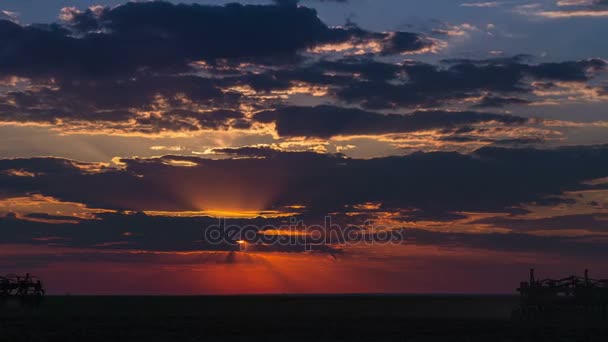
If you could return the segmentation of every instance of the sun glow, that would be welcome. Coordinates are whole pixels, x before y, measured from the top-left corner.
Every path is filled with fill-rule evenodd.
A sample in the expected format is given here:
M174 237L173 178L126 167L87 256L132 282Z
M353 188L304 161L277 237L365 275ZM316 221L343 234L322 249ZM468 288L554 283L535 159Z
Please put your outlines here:
M289 217L298 214L295 212L285 212L273 210L260 211L250 210L236 210L238 209L230 210L227 209L223 210L213 210L191 211L174 212L160 211L145 211L146 214L152 216L162 216L185 217L199 217L203 216L221 218L256 218L260 217L265 218Z

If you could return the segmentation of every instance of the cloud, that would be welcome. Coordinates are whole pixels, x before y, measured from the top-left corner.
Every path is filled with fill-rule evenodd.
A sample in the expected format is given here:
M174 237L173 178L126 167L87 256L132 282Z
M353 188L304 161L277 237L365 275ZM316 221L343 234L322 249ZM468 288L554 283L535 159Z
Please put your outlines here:
M389 80L397 78L403 72L401 65L388 63L379 62L372 59L343 58L343 59L333 61L327 60L323 60L316 63L309 67L306 71L308 73L312 72L325 73L331 72L340 73L344 73L356 75L360 75L361 78L371 80Z
M546 141L540 137L527 137L507 139L501 138L490 138L486 136L465 135L459 134L454 135L444 136L439 138L440 141L448 142L465 143L476 142L493 144L494 145L503 146L507 145L514 146L541 144Z
M90 252L99 251L140 251L140 253L167 252L237 251L241 248L231 236L226 236L226 241L216 242L205 240L205 230L219 228L220 220L209 217L182 217L150 216L143 213L128 214L122 213L111 213L99 214L95 219L76 220L72 217L62 217L36 213L22 217L0 217L0 241L4 244L16 244L51 245L56 247L85 248ZM306 246L298 240L292 239L292 243L275 244L266 246L249 246L259 252L319 252L340 254L339 249L326 245ZM232 219L224 221L225 227L234 226L244 227L251 226L259 227L272 226L279 228L286 225L279 220L259 218L255 219ZM169 227L173 231L168 234Z
M459 5L462 7L467 7L486 8L490 8L502 6L503 2L475 2L473 3L463 3Z
M155 262L155 256L162 255L164 263L173 264L185 263L198 265L208 263L231 263L230 258L213 258L204 252L235 252L240 250L240 246L229 238L225 242L215 243L205 238L205 231L219 225L219 219L207 217L183 217L151 216L143 214L106 213L96 218L67 223L28 220L32 217L48 217L48 215L32 214L26 219L18 217L0 217L0 239L3 245L31 245L39 253L20 253L9 260L20 260L20 264L27 261L37 263L78 261L136 262ZM562 255L594 257L606 256L606 244L604 240L561 236L536 236L519 232L495 233L477 233L434 231L407 227L408 222L404 222L403 227L391 228L391 236L400 239L392 243L420 246L434 246L454 248L471 248L496 251L545 253L558 253ZM351 251L340 243L361 244L373 234L379 242L381 234L367 231L363 226L351 225L350 230L362 233L345 235L343 239L330 234L331 230L321 230L327 238L320 243L305 245L303 239L291 238L282 243L250 244L247 249L257 253L278 252L301 253L324 253L338 256ZM288 227L283 220L256 218L252 219L231 219L225 221L225 227L277 227L279 232ZM250 241L259 240L263 233L259 230L256 238L250 235ZM43 251L45 246L53 246L48 256ZM270 238L266 236L266 241L273 242L279 241L279 237ZM447 221L460 218L445 215ZM334 224L338 223L335 217Z
M391 133L401 133L448 128L484 122L499 122L505 124L525 124L529 119L508 115L471 112L420 111L404 115L375 113L352 108L345 108L330 106L319 106L315 107L290 107L257 113L253 120L265 123L275 123L277 133L283 137L310 137L329 138L340 135L375 135Z
M531 101L515 97L502 97L488 96L484 96L478 104L474 105L474 107L481 108L494 108L507 106L512 105L526 105L531 103Z
M271 0L278 5L289 6L296 6L297 4L301 2L301 0ZM346 3L349 1L347 0L310 0L308 1L325 2L329 2Z
M599 18L608 16L608 3L604 0L563 0L556 3L557 8L534 10L531 12L524 8L522 13L529 14L546 18L551 19L578 18L577 17Z
M160 2L129 3L112 8L97 8L82 12L75 9L64 9L61 15L66 25L37 25L23 26L7 21L0 22L1 49L6 52L0 65L0 73L30 76L52 75L56 77L70 75L97 76L126 73L149 69L184 69L190 61L224 58L243 58L292 56L298 51L323 43L339 42L350 38L351 33L346 30L329 28L317 16L314 10L303 7L277 6L246 6L235 4L225 6L177 5Z
M600 59L533 64L525 61L528 57L524 56L484 60L453 59L437 65L410 61L406 61L402 64L381 62L373 59L352 57L335 60L322 60L304 65L228 77L223 81L228 85L251 86L255 91L269 93L276 91L287 91L295 84L311 87L323 87L327 95L346 102L360 104L366 108L375 109L396 108L400 107L433 108L453 104L469 104L474 107L500 107L517 104L531 104L542 101L543 94L535 89L542 83L567 83L575 85L588 83L605 70L606 62Z
M1 121L8 123L47 125L66 132L157 135L215 130L249 129L250 123L243 110L254 111L278 105L294 93L327 96L329 88L344 86L353 81L353 73L366 80L385 81L399 76L402 72L400 65L374 61L371 55L366 58L321 59L309 64L303 54L322 46L344 45L349 46L366 45L376 56L420 52L433 48L435 42L417 33L403 32L370 32L350 23L343 27L329 27L319 19L315 10L302 6L229 4L224 6L189 4L174 4L162 1L132 2L113 7L94 6L84 10L68 6L60 12L60 23L22 25L6 20L0 21L0 50L4 51L0 64L0 78L7 87L0 92Z
M216 148L212 150L213 153L218 154L223 154L235 156L248 157L273 157L286 152L278 148L271 146L244 146L242 147L234 147ZM303 153L301 152L293 152L296 153Z
M325 213L342 210L345 205L356 205L362 203L382 203L387 208L413 208L436 213L456 211L499 211L560 194L565 190L579 189L583 181L607 176L608 150L605 146L581 146L542 150L527 148L508 148L488 147L477 150L471 154L447 153L416 153L407 156L370 159L351 159L338 155L260 150L248 151L249 155L257 154L257 158L242 158L214 160L194 157L170 156L149 159L121 158L122 168L116 169L61 159L49 158L0 160L0 190L5 196L13 197L36 193L69 202L83 203L92 208L158 211L251 210L274 210L293 205L301 205L312 211ZM3 171L17 169L36 176L24 177Z
M0 10L0 20L6 20L10 21L14 23L19 23L19 15L18 13L6 10Z
M383 42L381 52L382 55L404 54L411 52L429 52L436 48L433 42L421 37L419 34L408 32L395 32L388 35Z
M113 75L138 74L145 72L183 72L189 70L189 63L203 60L214 61L225 59L255 60L273 63L296 60L298 52L324 45L340 44L356 42L363 44L384 44L383 54L407 52L427 48L430 43L415 33L376 33L363 30L353 25L345 27L329 27L319 19L315 10L303 6L249 5L231 4L224 6L189 4L174 4L162 1L147 2L131 2L115 7L95 6L83 11L72 7L63 9L60 14L61 24L23 26L7 20L0 21L0 49L5 52L0 63L0 74L42 78L105 77Z
M397 79L404 72L401 65L376 61L370 58L358 58L350 57L336 60L328 60L324 59L311 63L261 71L262 72L239 73L223 78L221 83L226 87L239 86L247 86L258 92L270 93L274 91L290 89L295 84L301 84L317 86L325 86L339 89L353 83L357 83L362 80L386 81Z
M370 81L355 82L337 91L337 98L352 103L359 103L368 108L386 108L422 106L435 106L460 99L465 99L482 95L489 92L496 93L511 94L515 93L524 94L531 93L530 80L539 80L584 82L590 80L598 71L606 69L606 62L600 59L594 59L554 63L524 64L520 57L485 60L446 60L447 67L438 66L416 62L409 62L404 64L403 69L408 78L403 83Z
M262 110L269 111L286 106L292 96L299 94L325 98L327 103L335 103L340 100L370 109L380 109L406 107L433 108L454 104L483 108L533 104L548 96L554 101L559 100L559 94L538 88L544 84L566 84L572 89L583 89L600 72L605 69L606 62L600 59L533 64L523 63L523 56L485 60L453 59L437 65L408 61L401 64L381 62L370 58L323 59L313 62L267 68L256 65L245 68L236 66L229 74L171 75L148 75L113 77L102 77L91 79L60 79L49 81L17 80L0 97L1 122L53 125L56 129L72 132L97 132L107 134L128 134L132 133L154 135L218 130L247 129L251 127L251 113ZM349 129L365 135L374 132L412 132L404 127L412 122L397 122L398 116L376 115L373 120L377 123L366 129ZM361 111L342 109L333 110L341 115L338 120L333 113L323 122L329 124L330 117L336 119L335 125L357 124L364 121ZM440 127L447 122L436 113L426 115L427 127ZM205 65L202 70L206 73L234 67L220 63ZM278 127L288 136L302 133L284 127L292 119L281 120ZM588 88L587 93L601 95L601 88ZM302 132L314 136L327 136L327 132L318 135L313 132ZM382 120L387 128L381 129L378 120ZM440 120L434 126L429 122L434 118ZM312 115L307 121L310 125L316 116ZM493 120L488 116L478 122ZM269 122L277 120L266 119L261 121Z
M32 211L0 217L0 239L3 244L28 244L104 251L189 252L238 250L239 246L229 243L213 244L203 238L205 229L217 223L217 219L206 217L178 217L178 213L200 212L218 204L228 210L284 210L297 207L296 216L305 220L305 224L315 224L330 212L334 223L342 225L361 225L389 213L405 244L476 248L517 252L562 252L571 255L605 255L605 241L593 239L594 234L606 233L605 214L580 214L543 218L528 218L523 204L532 203L554 206L565 191L590 188L584 181L608 176L608 146L583 146L548 149L487 147L468 154L434 152L372 159L351 159L343 156L308 152L285 152L274 146L245 146L213 150L235 158L218 160L170 155L156 158L122 158L118 167L56 158L0 159L0 198L4 201L21 196L52 196L54 209L59 201L81 204L80 209L90 211L92 215L80 216L54 214L38 203ZM419 221L443 222L446 226L463 220L471 230L481 227L511 230L503 233L473 233L419 229ZM289 221L285 218L259 218L229 219L226 224L282 227ZM306 252L303 243L286 245L252 246L256 252ZM341 246L328 243L315 246L315 252L334 254L342 253ZM491 212L493 216L469 221L467 213ZM572 229L587 235L580 237L561 234ZM118 209L117 213L87 208ZM556 234L535 235L539 230Z
M0 105L3 111L1 121L10 122L53 124L62 130L85 130L115 132L133 132L154 134L166 131L172 132L227 129L232 128L249 128L248 124L243 113L230 109L236 107L240 94L222 91L214 80L193 76L155 76L134 78L126 80L118 79L82 80L77 82L65 81L49 85L34 86L22 91L12 90L0 97Z
M544 11L536 12L535 14L542 17L554 19L568 18L579 17L608 17L608 10L572 10L570 11Z
M554 216L543 218L517 218L499 217L487 218L475 221L474 223L485 224L489 224L498 227L507 228L519 233L539 231L550 231L554 232L565 231L589 231L597 233L604 233L608 232L608 215L599 213L597 214L576 214L570 215Z

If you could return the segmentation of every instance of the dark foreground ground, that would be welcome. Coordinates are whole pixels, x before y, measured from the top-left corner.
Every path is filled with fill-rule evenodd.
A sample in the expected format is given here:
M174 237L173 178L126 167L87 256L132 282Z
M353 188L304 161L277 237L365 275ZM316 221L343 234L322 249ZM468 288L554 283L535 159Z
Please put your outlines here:
M0 311L0 341L148 341L395 341L608 341L608 325L581 318L556 322L544 322L511 319L511 313L518 303L518 298L509 296L247 296L225 297L47 297L38 309L22 309L15 303L7 303Z

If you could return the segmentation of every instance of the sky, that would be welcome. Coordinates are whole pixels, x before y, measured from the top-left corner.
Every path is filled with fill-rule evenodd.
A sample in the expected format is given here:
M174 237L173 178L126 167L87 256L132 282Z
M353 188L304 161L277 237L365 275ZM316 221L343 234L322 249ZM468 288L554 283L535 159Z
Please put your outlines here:
M518 1L393 0L161 1L84 1L8 0L0 3L0 274L31 273L43 279L49 294L225 294L286 293L512 293L533 267L541 277L563 277L590 269L591 278L608 278L608 147L608 122L605 111L608 100L608 48L601 33L608 30L608 0Z

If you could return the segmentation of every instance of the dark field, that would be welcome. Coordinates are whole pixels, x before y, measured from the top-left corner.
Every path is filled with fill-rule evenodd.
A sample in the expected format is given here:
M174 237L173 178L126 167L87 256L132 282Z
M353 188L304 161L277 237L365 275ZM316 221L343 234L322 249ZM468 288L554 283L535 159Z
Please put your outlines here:
M0 341L228 341L260 340L265 341L356 341L360 340L385 341L608 341L608 326L581 319L556 323L545 323L511 320L511 313L518 303L518 297L504 296L371 296L246 296L222 297L47 297L39 309L22 309L15 303L7 303L0 312Z

